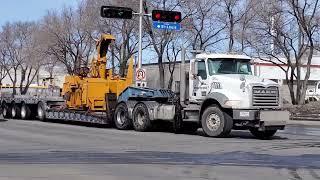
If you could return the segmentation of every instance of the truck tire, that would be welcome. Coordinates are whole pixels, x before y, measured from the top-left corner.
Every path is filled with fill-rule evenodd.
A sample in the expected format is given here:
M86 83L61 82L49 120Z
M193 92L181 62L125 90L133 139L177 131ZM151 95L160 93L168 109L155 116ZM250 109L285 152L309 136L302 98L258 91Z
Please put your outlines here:
M133 111L133 126L136 131L139 131L144 132L150 130L151 126L151 123L147 107L146 106L144 103L138 103L135 107Z
M39 120L44 121L46 117L46 115L45 104L43 102L39 102L37 108L37 115Z
M131 119L129 119L128 113L128 109L125 103L122 103L118 104L115 110L114 118L114 122L117 129L122 130L126 130L131 129L132 125L132 123Z
M249 129L252 135L259 139L269 139L274 136L277 131L278 130L271 130L259 131L258 128L251 128Z
M21 105L21 110L20 115L21 113L20 117L21 115L21 119L26 120L30 119L31 115L31 111L29 106L23 102Z
M11 115L13 119L19 119L20 118L21 110L19 106L18 104L17 106L17 104L13 102L11 105Z
M4 118L9 118L7 119L11 118L11 111L10 107L6 104L8 103L3 103L2 108L2 113Z
M233 126L233 120L230 116L230 115L224 112L217 106L210 106L208 107L207 107L202 115L201 119L201 123L203 130L207 136L214 137L222 137L226 136L230 133Z

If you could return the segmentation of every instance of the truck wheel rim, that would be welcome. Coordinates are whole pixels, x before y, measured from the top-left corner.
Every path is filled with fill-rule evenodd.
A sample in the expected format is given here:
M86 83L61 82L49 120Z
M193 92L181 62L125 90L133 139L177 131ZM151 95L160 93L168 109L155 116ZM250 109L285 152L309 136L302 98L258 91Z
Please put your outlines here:
M123 124L124 124L125 113L122 111L121 111L117 113L117 122L122 125Z
M14 106L11 111L12 115L12 117L16 117L16 112Z
M23 119L26 115L26 110L24 106L22 106L21 109L21 116Z
M138 112L137 116L137 120L140 125L143 125L144 123L143 118L144 120L145 116L142 112Z
M43 112L41 108L39 106L38 111L38 115L40 118L43 117Z
M208 116L206 122L208 123L206 123L209 130L214 131L215 131L219 128L221 124L221 120L219 116L220 115L218 115L214 113Z
M7 109L5 107L3 110L3 116L7 116Z

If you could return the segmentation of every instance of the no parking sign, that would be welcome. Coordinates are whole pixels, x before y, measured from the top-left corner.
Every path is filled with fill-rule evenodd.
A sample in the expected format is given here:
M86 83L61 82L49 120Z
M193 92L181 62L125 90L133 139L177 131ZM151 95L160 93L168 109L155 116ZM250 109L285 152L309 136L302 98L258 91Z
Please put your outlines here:
M146 81L146 69L145 69L139 68L141 69L137 69L136 72L136 80L139 81Z

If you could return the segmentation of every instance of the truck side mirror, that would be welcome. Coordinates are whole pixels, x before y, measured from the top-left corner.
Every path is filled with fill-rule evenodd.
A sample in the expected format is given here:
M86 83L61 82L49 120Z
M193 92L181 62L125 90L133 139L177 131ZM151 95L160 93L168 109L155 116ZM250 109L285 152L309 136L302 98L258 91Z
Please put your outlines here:
M191 73L193 76L197 76L198 75L198 71L197 64L196 62L191 62Z

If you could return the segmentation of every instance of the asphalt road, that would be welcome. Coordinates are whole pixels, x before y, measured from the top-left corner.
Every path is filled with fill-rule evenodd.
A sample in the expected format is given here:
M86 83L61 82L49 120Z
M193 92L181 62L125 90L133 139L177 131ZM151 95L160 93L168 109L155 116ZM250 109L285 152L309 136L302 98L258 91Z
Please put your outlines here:
M46 122L13 120L0 122L0 180L32 180L37 179L78 180L87 179L94 180L99 179L108 180L119 179L142 180L172 180L203 179L226 180L262 180L267 179L282 180L320 179L320 127L297 125L289 125L286 130L281 132L272 140L256 140L247 132L233 132L229 138L209 138L201 135L201 130L197 135L175 134L164 132L151 132L143 133L132 131L121 131L113 129Z

